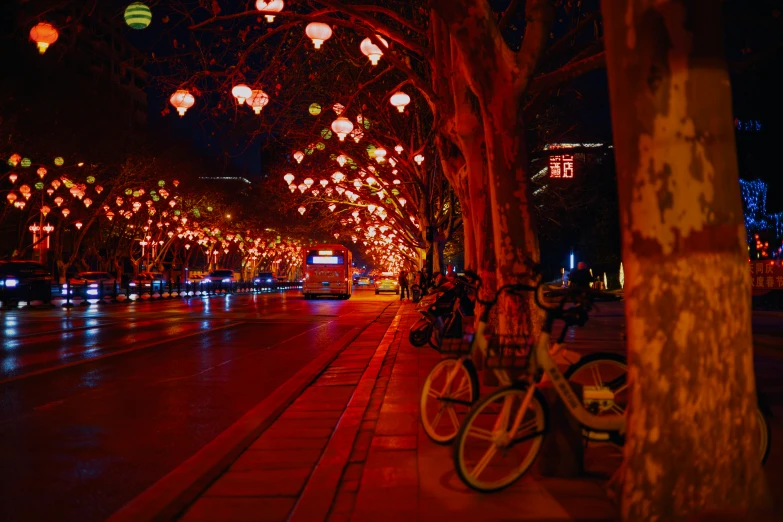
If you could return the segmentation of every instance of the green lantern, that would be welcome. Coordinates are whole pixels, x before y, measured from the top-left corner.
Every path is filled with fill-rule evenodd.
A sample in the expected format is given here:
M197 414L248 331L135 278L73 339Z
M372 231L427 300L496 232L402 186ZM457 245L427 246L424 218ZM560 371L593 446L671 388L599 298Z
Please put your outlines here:
M40 182L35 183L34 187L38 190L43 190L44 186L44 184L43 183L39 181Z
M366 147L366 150L370 158L374 158L374 153L376 149L377 148L373 145L371 144Z
M180 216L181 215L181 211L179 210L175 210L174 213L176 216Z
M89 184L91 184L95 183L96 180L94 176L89 176L86 178L86 182Z
M74 185L74 184L71 180L67 179L63 179L63 183L65 186L65 187L69 189L73 187Z
M311 115L316 116L320 114L321 112L321 107L320 105L316 103L312 103L309 107L309 112Z
M325 128L321 131L321 136L325 139L327 140L331 138L332 136L332 132L330 129L326 128Z
M371 126L371 123L369 119L365 117L364 117L362 123L366 130L369 130Z
M133 191L132 194L135 197L139 197L141 195L139 191Z
M21 166L26 168L31 166L31 161L30 159L25 157L21 161Z
M64 159L61 157L56 157L54 160L54 164L57 166L62 166L64 163Z
M125 190L125 195L131 196L133 193L132 189L128 188L126 189Z
M127 7L124 13L125 20L129 27L136 30L141 30L147 28L150 24L152 20L151 10L144 4L140 2L134 2Z
M160 197L156 195L152 195L152 199L154 202L158 202L160 199Z
M153 189L154 190L150 190L150 195L154 195L158 193Z
M212 212L213 211L213 207L209 206L208 205L207 210L208 212Z
M397 189L392 189L392 194L395 195L395 196L400 194L400 191Z
M159 180L158 182L158 186L160 187L164 187L166 183L165 182L164 180Z
M194 217L199 218L200 218L200 212L198 208L194 208L192 212L193 212Z

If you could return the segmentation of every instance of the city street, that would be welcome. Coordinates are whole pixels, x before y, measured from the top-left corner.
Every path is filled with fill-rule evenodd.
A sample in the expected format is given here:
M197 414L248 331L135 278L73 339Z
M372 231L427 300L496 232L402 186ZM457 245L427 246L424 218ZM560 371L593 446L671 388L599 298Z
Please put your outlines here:
M396 296L377 296L371 291L357 289L349 301L325 299L305 301L298 291L169 301L59 309L3 311L0 374L0 466L5 471L0 496L0 520L103 520L204 446L351 329L365 327L387 307Z

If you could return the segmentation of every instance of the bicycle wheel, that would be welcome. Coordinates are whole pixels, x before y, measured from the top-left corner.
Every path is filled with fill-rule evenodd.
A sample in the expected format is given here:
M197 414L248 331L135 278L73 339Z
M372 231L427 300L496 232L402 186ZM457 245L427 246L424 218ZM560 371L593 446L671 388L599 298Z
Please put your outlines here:
M548 422L548 411L544 397L536 388L524 413L520 410L528 389L512 386L500 389L478 402L470 412L463 423L454 446L454 458L457 474L464 483L473 489L483 492L498 491L512 484L528 470L539 453ZM517 413L522 415L518 428L511 434Z
M583 404L588 411L595 415L623 415L628 404L627 391L627 363L626 358L620 355L611 353L595 353L582 357L579 361L568 368L564 375L567 380L572 383L577 383L582 386ZM583 430L583 436L590 440L597 441L609 441L609 434L587 430Z
M420 415L422 424L427 435L432 441L441 444L448 444L456 438L462 420L469 410L471 405L478 399L479 391L478 375L473 364L470 360L454 359L444 359L437 364L428 375L421 393L420 406Z
M761 463L764 464L768 456L770 449L771 433L769 424L765 415L761 407L760 406L756 408L757 431L758 442L760 451Z

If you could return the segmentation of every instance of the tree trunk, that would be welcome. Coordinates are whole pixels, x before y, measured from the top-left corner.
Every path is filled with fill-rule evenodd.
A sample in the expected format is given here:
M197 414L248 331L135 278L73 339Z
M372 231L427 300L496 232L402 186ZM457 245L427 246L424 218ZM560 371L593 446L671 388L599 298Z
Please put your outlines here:
M750 288L732 120L729 79L723 60L720 6L708 1L605 0L603 7L622 233L629 360L630 394L622 501L623 520L683 520L706 510L751 510L764 504L766 489L754 433L756 400L751 338Z

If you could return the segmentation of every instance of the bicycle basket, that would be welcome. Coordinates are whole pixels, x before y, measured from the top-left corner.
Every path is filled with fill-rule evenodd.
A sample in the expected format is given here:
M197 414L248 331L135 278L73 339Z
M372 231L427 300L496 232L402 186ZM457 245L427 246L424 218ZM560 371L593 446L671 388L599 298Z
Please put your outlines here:
M487 357L485 361L486 367L492 369L522 369L526 367L528 357L532 348L532 341L529 336L521 334L504 335L494 334L488 340L488 344Z
M444 355L453 356L465 355L470 353L473 339L473 316L463 318L458 316L461 320L454 321L444 327L444 334L437 336L437 351Z

